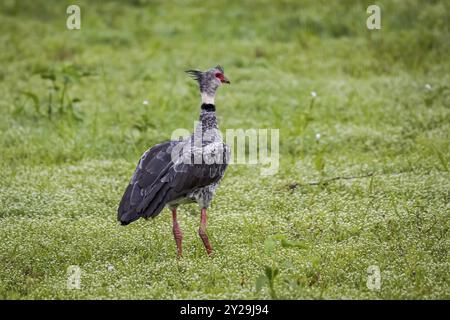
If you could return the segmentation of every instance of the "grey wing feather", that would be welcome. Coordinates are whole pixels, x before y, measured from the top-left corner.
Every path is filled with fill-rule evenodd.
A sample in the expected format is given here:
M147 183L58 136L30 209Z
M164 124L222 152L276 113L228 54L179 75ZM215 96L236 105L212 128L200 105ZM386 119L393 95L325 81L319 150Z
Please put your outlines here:
M168 202L184 197L197 188L203 187L217 182L223 177L227 164L229 156L229 150L227 146L223 144L223 163L201 164L177 162L173 163L171 159L171 150L178 142L170 142L165 144L156 146L149 150L146 158L141 160L129 186L126 191L119 207L118 219L123 224L127 224L141 217L149 218L157 216ZM146 169L143 173L141 168L141 161L147 162L143 164ZM147 160L150 156L151 160Z
M162 171L167 170L167 168L171 162L171 150L175 144L180 143L177 141L169 141L155 146L145 152L139 161L135 171L131 179L130 183L126 189L118 208L118 220L122 222L122 224L127 224L139 218L136 211L139 206L150 193L153 185L157 180Z

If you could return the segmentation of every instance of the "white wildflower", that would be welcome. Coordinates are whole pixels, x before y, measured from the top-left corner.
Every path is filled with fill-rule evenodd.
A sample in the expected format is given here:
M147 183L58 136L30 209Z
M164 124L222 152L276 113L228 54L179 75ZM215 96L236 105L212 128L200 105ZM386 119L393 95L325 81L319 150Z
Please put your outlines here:
M431 85L427 83L425 86L425 87L427 90L431 90L432 89Z
M314 91L312 91L311 94L312 97L315 98L317 97L317 93Z
M144 100L143 103L144 105L148 105L149 103L149 101L148 100Z
M320 133L316 133L315 137L316 141L320 140L321 136L321 134Z

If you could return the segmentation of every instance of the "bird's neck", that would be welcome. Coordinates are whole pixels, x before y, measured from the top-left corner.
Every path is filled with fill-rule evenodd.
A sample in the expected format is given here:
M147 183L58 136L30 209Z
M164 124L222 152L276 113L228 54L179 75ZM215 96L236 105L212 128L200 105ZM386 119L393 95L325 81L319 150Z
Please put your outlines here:
M215 102L214 102L216 90L217 88L210 87L204 90L201 90L201 97L202 101L200 117L200 121L202 125L202 131L213 129L217 129L218 127L215 111Z
M201 111L199 121L200 119L199 127L201 124L201 128L202 132L213 129L218 129L218 125L215 110L215 105L213 104L202 103L201 107Z
M202 105L203 104L210 104L214 105L216 103L214 102L215 96L215 91L213 92L208 92L204 91L206 92L201 92Z

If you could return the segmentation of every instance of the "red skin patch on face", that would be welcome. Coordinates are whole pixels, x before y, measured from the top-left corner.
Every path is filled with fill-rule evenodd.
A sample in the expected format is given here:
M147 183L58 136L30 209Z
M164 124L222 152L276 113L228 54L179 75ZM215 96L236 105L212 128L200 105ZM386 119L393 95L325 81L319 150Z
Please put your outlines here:
M218 80L223 81L224 80L223 76L224 75L220 73L216 73L215 75L217 79L220 79Z
M222 83L224 80L224 75L221 73L217 73L215 74L216 78L218 78Z

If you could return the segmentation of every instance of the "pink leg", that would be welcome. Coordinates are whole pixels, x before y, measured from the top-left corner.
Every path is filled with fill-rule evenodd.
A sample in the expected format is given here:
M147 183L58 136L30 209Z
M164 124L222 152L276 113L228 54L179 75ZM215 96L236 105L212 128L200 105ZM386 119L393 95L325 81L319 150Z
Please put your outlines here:
M179 226L177 219L177 215L176 208L173 208L172 210L173 226L173 232L177 248L178 256L178 258L182 257L182 241L183 235Z
M201 238L206 249L208 255L211 255L212 251L212 248L209 242L208 235L207 237L206 230L206 210L207 209L203 208L201 210L201 225L198 232Z

